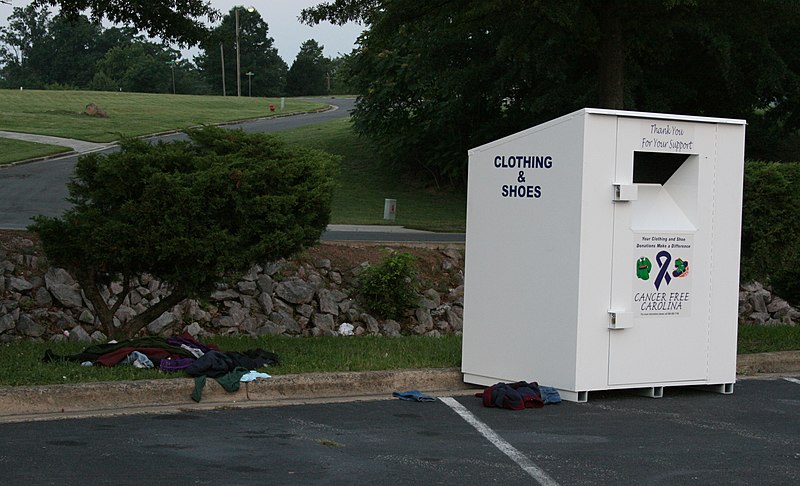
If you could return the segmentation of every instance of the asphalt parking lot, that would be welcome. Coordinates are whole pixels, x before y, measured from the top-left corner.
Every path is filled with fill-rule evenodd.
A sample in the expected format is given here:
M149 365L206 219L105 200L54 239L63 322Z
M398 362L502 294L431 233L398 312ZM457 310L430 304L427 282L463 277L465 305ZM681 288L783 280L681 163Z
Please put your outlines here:
M619 392L592 392L587 403L564 403L523 411L484 408L479 398L464 396L427 403L388 400L238 409L227 407L218 410L0 424L4 447L0 448L1 483L6 484L470 484L480 485L511 482L526 484L799 484L800 476L800 379L784 377L739 380L732 395L721 395L684 388L667 388L662 399L652 399Z

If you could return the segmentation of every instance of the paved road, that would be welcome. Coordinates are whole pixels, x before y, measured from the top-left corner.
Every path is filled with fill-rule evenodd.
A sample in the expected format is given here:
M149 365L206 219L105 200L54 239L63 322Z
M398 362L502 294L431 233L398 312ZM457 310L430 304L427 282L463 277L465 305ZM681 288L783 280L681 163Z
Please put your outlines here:
M71 206L66 199L68 195L66 182L72 174L79 154L0 169L0 229L23 229L32 222L31 218L36 215L58 216ZM354 99L327 98L322 100L329 103L336 108L323 112L280 117L273 117L224 125L230 128L240 128L248 132L274 132L296 128L348 116L354 105ZM366 231L354 227L330 229L322 235L321 240L403 242L464 243L465 234L442 234L426 232L400 232L393 230L370 229ZM112 151L116 147L104 148L97 144L82 144L74 146L77 150ZM167 141L188 139L182 132L157 136L150 139ZM11 134L17 137L21 134Z
M329 225L327 231L321 236L321 240L340 241L399 242L418 242L444 244L451 243L459 244L465 242L465 233L439 233L409 229L399 226L361 225Z
M11 229L22 229L32 222L31 218L36 215L58 216L71 205L66 200L68 194L66 183L73 172L78 155L68 156L0 169L0 228ZM320 113L292 116L270 118L226 125L235 128L240 128L252 132L275 132L349 116L354 103L353 99L326 99L325 100L337 109ZM182 134L170 134L153 138L157 140L172 140L186 137Z
M592 393L588 403L563 403L536 410L514 411L484 408L479 399L468 396L428 403L406 402L395 400L232 410L7 424L0 424L4 447L0 448L1 483L10 485L45 484L384 484L536 484L567 485L800 484L800 381L751 379L738 382L733 395L717 395L681 388L668 388L663 399L651 399L614 392Z

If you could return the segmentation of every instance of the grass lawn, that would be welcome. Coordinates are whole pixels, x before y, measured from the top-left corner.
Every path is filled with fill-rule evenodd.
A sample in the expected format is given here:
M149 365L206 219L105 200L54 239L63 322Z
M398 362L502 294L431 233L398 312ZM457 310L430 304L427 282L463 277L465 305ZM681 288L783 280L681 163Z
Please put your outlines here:
M415 336L393 337L334 337L304 338L273 336L258 338L216 336L204 340L218 345L222 351L242 351L255 348L260 348L277 353L282 360L279 366L269 367L266 371L274 375L320 372L357 371L426 368L458 368L461 364L461 336L445 336L437 338ZM83 367L73 362L42 363L41 359L46 349L52 349L56 354L63 355L79 353L86 347L86 343L65 342L57 343L21 342L0 344L0 386L10 386L173 378L186 375L162 373L156 370L141 370L131 366L101 367ZM800 326L740 326L738 354L742 354L800 349Z
M779 351L800 350L800 326L766 326L745 325L739 326L738 339L738 354L744 354Z
M315 372L358 371L424 368L447 368L461 366L461 340L460 336L428 337L336 337L302 338L277 336L257 339L236 337L211 337L206 342L218 344L222 351L242 351L255 348L260 348L277 353L281 360L281 365L266 369L271 374L276 375ZM143 370L124 365L112 367L84 367L74 362L42 363L41 359L46 349L52 349L57 355L77 354L87 347L86 343L36 343L27 341L0 345L0 386L41 385L47 384L170 378L187 376L181 373L162 373L156 370Z
M462 191L433 191L397 177L382 166L374 149L364 140L358 137L352 130L348 118L277 133L288 142L321 149L342 156L340 170L336 176L338 184L334 194L331 224L385 224L400 225L410 228L447 232L464 232L466 221L466 193ZM397 200L396 221L383 220L384 200L388 198Z
M8 164L12 162L20 161L28 159L42 157L70 151L69 147L63 147L29 142L4 138L0 138L0 165Z
M114 141L122 136L135 136L188 127L205 123L214 123L269 115L269 103L280 105L278 100L260 98L74 91L0 90L0 130L42 134L98 142ZM448 232L465 232L466 196L464 191L433 191L397 177L385 169L372 147L354 134L347 118L279 133L289 142L318 148L342 156L341 167L336 175L338 184L334 195L331 223L338 224L402 225L409 228ZM57 153L63 149L0 138L0 164ZM284 113L313 110L325 105L287 97ZM93 102L108 112L109 118L94 118L81 114L87 104ZM397 199L396 221L383 220L384 199Z
M291 98L286 98L284 112L279 112L280 102L276 99L261 98L103 92L77 91L0 90L0 130L56 136L95 142L108 142L116 140L123 136L137 136L199 125L270 116L269 104L273 103L278 108L274 114L300 112L324 107L324 104ZM83 115L86 105L93 102L109 114L105 119Z

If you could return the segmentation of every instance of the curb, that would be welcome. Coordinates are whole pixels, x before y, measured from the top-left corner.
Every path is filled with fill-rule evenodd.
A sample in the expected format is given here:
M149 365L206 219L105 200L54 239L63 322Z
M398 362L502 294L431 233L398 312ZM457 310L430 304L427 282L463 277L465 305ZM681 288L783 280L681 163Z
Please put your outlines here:
M761 374L792 373L800 372L800 351L785 351L781 352L776 352L749 354L737 355L737 375L746 376Z
M238 391L228 393L214 379L207 379L201 402L195 403L191 398L195 383L193 378L89 383L66 385L0 387L0 423L90 416L131 414L147 412L169 412L199 409L287 405L300 403L333 401L391 399L391 392L416 389L435 394L462 394L472 392L477 388L463 383L460 370L453 368L355 372L319 373L284 375L242 384Z
M18 161L11 162L4 164L0 164L0 170L5 169L36 162L59 159L71 156L80 155L77 151L71 150L72 151L62 152L55 154L25 159Z
M194 380L190 378L112 382L85 383L73 385L15 386L0 387L0 423L148 413L164 413L193 410L277 406L307 403L392 399L391 392L416 389L432 395L467 395L483 388L463 383L461 370L455 368L353 372L313 373L276 376L270 379L244 383L238 391L231 393L226 391L213 379L208 380L200 403L196 403L190 398L194 388ZM779 352L739 355L737 365L737 378L751 378L767 374L800 373L800 351Z

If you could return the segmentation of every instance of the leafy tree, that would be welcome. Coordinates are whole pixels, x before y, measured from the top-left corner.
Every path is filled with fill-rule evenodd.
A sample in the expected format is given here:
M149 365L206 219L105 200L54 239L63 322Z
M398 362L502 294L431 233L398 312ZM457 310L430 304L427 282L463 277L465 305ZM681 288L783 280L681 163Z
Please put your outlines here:
M383 7L384 2L380 0L335 0L332 2L322 2L316 6L305 9L301 12L301 20L306 23L311 24L316 24L324 21L328 21L336 25L342 25L348 22L371 23L371 19L373 15L379 15Z
M372 139L399 168L418 174L426 174L438 183L463 183L466 177L466 152L471 147L586 106L744 118L751 120L748 155L761 156L752 149L770 146L751 136L755 131L776 138L800 128L800 54L793 39L800 20L800 3L777 0L743 1L647 0L582 0L577 2L508 0L481 0L424 2L420 0L337 0L303 11L302 18L311 23L327 19L336 24L357 19L369 27L359 39L360 48L354 53L350 71L360 96L354 114L356 130Z
M103 71L96 72L90 85L90 89L94 91L121 91L122 89L116 81L109 76Z
M796 305L800 305L800 163L780 163L749 161L745 164L744 181L744 201L742 215L742 239L741 271L743 281L757 280L770 285L778 295Z
M111 49L106 54L97 64L98 79L110 82L111 87L127 92L172 93L171 63L176 62L178 53L166 50L162 46L139 40L138 41Z
M47 38L50 19L50 12L45 8L39 10L33 5L29 5L24 8L15 7L8 19L8 26L0 28L0 63L3 67L2 74L5 87L26 86L36 86L42 84L43 69L45 65L41 60L47 55L44 43Z
M206 95L217 94L217 92L212 91L201 71L193 62L186 60L181 60L174 65L175 85L177 94L185 94Z
M49 86L65 86L85 89L92 86L97 62L111 47L132 43L135 31L125 28L112 28L104 30L100 24L91 22L84 16L70 21L60 15L52 18L46 7L39 10L32 4L24 8L15 8L9 19L9 25L0 29L0 57L4 62L2 73L4 80L3 86L12 87L45 88Z
M351 81L353 74L350 67L353 58L352 54L346 54L329 60L330 85L330 90L331 94L352 94L357 92Z
M57 84L82 88L88 87L94 76L96 62L104 55L98 47L98 42L101 38L102 26L98 23L92 23L85 17L79 17L73 20L67 20L63 15L57 15L49 24L48 35L43 47L46 53L46 60L42 60L46 67L42 66L46 71L45 78L48 84Z
M112 0L104 2L85 0L37 0L23 8L15 7L9 19L9 26L0 28L0 80L5 87L21 86L39 88L55 85L85 88L95 84L95 63L113 47L131 42L135 31L129 27L103 30L100 20L104 18L133 25L167 41L174 41L182 45L194 45L208 33L201 20L206 16L213 21L219 14L204 0L133 2ZM60 14L52 20L48 6L60 6ZM91 19L81 14L85 9L91 12Z
M248 80L244 73L252 72L251 84L253 96L277 96L284 93L288 65L280 58L274 44L274 39L268 36L268 26L257 10L249 11L241 7L234 7L222 20L221 24L212 30L210 34L200 45L202 53L194 60L215 93L219 93L223 85L220 46L223 47L226 95L236 95L236 90L235 9L239 9L239 32L240 58L243 92L246 96Z
M332 181L329 174L333 156L317 151L288 146L276 137L206 127L188 132L194 143L176 142L154 145L138 140L124 140L119 153L86 155L79 160L73 180L69 183L70 201L75 205L59 218L39 216L29 228L39 234L46 254L52 263L68 270L78 281L110 337L128 338L185 298L205 296L227 275L246 272L253 264L274 261L315 243L329 220ZM170 294L130 320L114 325L114 315L139 276L149 274L168 286ZM111 281L121 281L122 291L107 302L102 296Z
M79 18L84 11L89 11L93 20L98 22L105 18L115 23L128 24L147 32L150 37L156 37L183 45L196 45L208 33L203 21L204 17L213 22L218 18L219 14L207 0L149 0L145 2L132 2L128 0L36 0L33 4L58 6L64 16L73 19Z
M287 75L286 91L289 96L312 95L319 95L328 93L329 71L330 61L323 56L323 46L319 45L315 40L311 39L303 43Z

